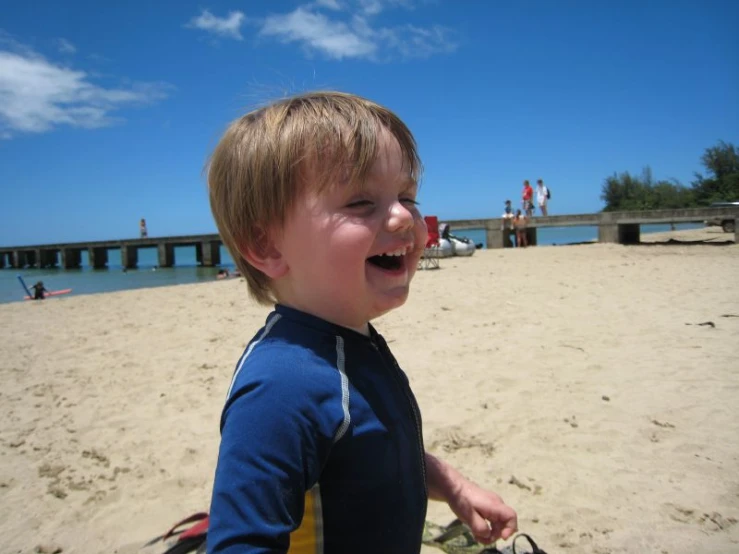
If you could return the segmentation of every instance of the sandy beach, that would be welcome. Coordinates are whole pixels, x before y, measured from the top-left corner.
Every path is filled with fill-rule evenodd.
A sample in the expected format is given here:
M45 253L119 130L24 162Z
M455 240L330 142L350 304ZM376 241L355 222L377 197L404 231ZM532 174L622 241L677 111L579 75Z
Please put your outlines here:
M407 372L423 412L425 446L481 484L496 491L519 512L521 531L531 534L549 554L684 553L739 553L739 245L704 244L622 246L601 244L479 251L471 258L442 259L440 271L419 271L408 305L374 322ZM235 280L0 305L0 508L1 552L133 553L180 518L207 509L219 438L218 420L234 364L269 310L249 302L243 281ZM734 238L713 229L641 237L647 242L672 238L720 242ZM454 517L444 505L431 503L427 519L444 524Z

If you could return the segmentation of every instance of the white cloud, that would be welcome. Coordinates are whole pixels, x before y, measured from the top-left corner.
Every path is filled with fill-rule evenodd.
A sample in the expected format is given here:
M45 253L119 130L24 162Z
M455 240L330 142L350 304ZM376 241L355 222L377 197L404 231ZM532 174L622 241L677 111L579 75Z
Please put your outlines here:
M380 13L383 9L383 3L379 0L359 0L360 9L364 14L369 15L375 15Z
M413 0L357 0L360 10L364 15L373 16L378 14L388 8L402 7L406 9L413 9Z
M57 39L57 45L60 52L66 54L72 54L76 53L77 49L73 44L64 38Z
M422 28L411 25L407 25L397 28L383 28L378 31L378 35L392 48L399 52L405 58L424 58L439 53L446 53L455 51L458 45L449 39L449 30L441 26L433 26L429 28Z
M336 0L316 0L316 6L326 8L332 10L339 11L343 9L343 6Z
M355 13L345 14L345 20L340 19L343 14L334 13L330 15L317 11L320 6L306 4L289 13L268 16L261 24L260 35L273 37L284 43L298 43L310 52L319 52L331 58L340 60L346 58L367 59L375 61L384 61L399 55L404 58L421 58L454 51L458 46L451 38L452 32L447 28L437 25L425 28L407 24L393 27L383 27L376 24L373 18L388 6L402 6L409 9L413 7L408 0L358 0ZM332 3L333 0L319 0L318 4Z
M126 87L108 88L93 83L87 73L58 65L25 48L19 52L0 50L0 136L6 139L17 133L42 133L64 125L85 128L97 128L110 125L120 120L114 117L113 113L125 106L149 103L165 98L170 87L162 83L134 83Z
M341 59L345 57L369 57L373 55L377 47L373 41L361 35L349 28L348 24L338 21L332 21L322 14L314 13L301 7L288 14L271 16L266 19L260 31L262 35L274 36L284 42L298 42L311 49L320 51L332 58Z
M242 40L242 36L240 30L245 18L244 12L238 11L234 11L229 13L228 17L218 17L214 15L207 10L203 10L202 14L192 18L185 27L201 29L219 36L238 40Z

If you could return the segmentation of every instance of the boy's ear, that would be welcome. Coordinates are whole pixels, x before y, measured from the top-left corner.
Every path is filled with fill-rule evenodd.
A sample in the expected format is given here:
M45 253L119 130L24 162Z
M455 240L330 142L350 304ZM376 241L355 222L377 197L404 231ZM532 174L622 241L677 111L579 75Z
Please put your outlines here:
M277 243L274 239L274 235L261 228L254 228L251 233L254 238L253 246L248 246L245 244L239 245L239 251L242 257L251 265L266 275L271 279L277 279L283 276L287 273L288 267L286 261L281 253Z

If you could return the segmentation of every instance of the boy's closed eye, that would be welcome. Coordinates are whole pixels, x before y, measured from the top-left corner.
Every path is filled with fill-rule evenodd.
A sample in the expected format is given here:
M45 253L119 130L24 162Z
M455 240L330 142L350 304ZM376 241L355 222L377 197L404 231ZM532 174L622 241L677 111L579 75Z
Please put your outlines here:
M349 208L359 208L368 207L373 205L373 202L369 200L365 199L356 199L358 200L353 200L348 203L347 203L346 207Z

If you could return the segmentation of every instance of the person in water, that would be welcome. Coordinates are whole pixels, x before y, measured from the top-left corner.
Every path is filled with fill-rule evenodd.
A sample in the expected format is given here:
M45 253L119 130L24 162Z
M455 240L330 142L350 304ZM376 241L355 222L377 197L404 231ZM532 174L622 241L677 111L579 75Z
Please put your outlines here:
M45 293L49 292L44 286L43 281L39 281L31 287L34 290L33 297L34 300L41 300L45 298Z
M313 552L328 554L420 554L428 500L443 500L481 543L508 538L517 530L517 514L494 493L476 485L451 466L424 449L420 411L407 378L386 342L370 322L405 303L428 233L416 199L421 165L411 131L393 112L369 100L338 92L316 92L288 98L248 113L230 125L214 151L207 173L211 208L219 230L254 299L274 308L237 363L220 420L221 439L211 501L207 548L210 554Z

